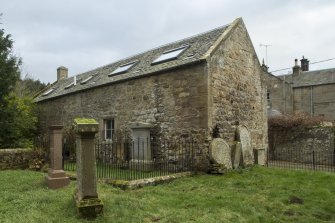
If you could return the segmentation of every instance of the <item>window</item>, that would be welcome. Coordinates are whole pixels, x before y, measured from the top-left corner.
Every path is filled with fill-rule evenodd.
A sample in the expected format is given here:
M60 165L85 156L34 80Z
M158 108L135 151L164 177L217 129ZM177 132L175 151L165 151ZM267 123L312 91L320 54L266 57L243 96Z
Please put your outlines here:
M111 76L118 74L127 72L132 66L134 66L137 61L135 61L125 64L121 65L111 73L108 75Z
M66 86L65 85L65 89L67 89L73 86L74 84L74 82L72 82Z
M267 100L270 100L270 93L271 92L267 91Z
M93 76L92 74L91 76L90 76L82 81L81 82L80 84L85 84L94 77Z
M45 91L42 95L42 96L46 96L51 93L56 89L53 88L48 89L50 90Z
M65 86L65 89L71 88L71 87L76 85L77 83L81 81L81 79L77 79L77 76L74 76L73 78L73 82L72 82L69 84Z
M107 140L109 140L113 138L114 130L114 119L105 119L104 122L104 138Z
M166 62L169 61L177 59L179 55L185 51L188 47L188 45L183 45L183 46L170 50L164 52L157 58L151 63L153 65Z

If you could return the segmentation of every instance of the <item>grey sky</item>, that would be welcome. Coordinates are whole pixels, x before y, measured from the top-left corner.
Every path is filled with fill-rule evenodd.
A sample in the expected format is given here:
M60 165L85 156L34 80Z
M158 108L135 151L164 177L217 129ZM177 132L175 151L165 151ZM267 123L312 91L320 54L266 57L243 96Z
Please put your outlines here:
M15 52L22 57L24 63L22 67L23 74L28 74L44 82L54 82L56 78L56 68L61 65L68 67L70 76L80 73L173 41L203 32L229 23L238 17L242 17L246 25L260 60L265 57L265 48L259 46L260 43L272 45L268 48L268 62L270 70L274 70L293 66L295 58L301 59L302 54L312 62L331 58L335 58L335 31L334 27L335 19L335 1L319 0L306 1L302 0L291 1L287 0L177 0L97 0L93 1L75 0L0 0L0 10L3 14L0 27L5 29L5 33L10 33L15 41ZM311 70L335 67L335 60L311 65Z

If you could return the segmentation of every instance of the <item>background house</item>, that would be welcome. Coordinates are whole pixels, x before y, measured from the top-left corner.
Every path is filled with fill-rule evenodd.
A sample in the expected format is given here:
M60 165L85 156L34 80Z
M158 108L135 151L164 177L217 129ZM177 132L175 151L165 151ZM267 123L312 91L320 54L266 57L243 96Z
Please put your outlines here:
M321 116L328 120L335 120L335 68L321 70L309 71L309 61L303 57L299 66L297 58L295 61L295 65L292 69L293 73L289 75L273 76L272 74L268 74L268 108L272 110L278 110L281 112L291 112L295 111L308 113L312 116Z
M251 41L242 19L238 18L234 22L222 27L168 44L69 78L65 67L59 67L57 71L58 80L35 99L39 110L39 121L41 133L46 133L49 125L56 124L62 124L69 129L75 117L86 117L96 119L99 123L101 131L99 137L106 140L118 135L131 135L131 125L135 123L150 126L150 136L169 138L178 137L195 137L199 142L204 144L203 158L207 163L208 143L213 137L213 132L215 128L215 136L220 137L232 144L235 140L235 134L237 126L244 125L250 130L253 149L261 150L263 155L267 145L266 91L263 72L261 68ZM259 158L259 163L264 163L265 156Z

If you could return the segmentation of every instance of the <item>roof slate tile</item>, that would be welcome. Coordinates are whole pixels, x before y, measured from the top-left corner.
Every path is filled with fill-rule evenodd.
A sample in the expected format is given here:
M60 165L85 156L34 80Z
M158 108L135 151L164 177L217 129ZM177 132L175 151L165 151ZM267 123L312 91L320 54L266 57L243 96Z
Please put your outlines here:
M204 56L210 48L229 26L231 24L211 30L207 32L203 33L187 38L164 45L136 55L112 63L78 75L77 76L77 80L84 80L94 74L94 77L85 84L76 83L78 84L67 89L64 88L72 82L73 82L73 77L53 83L51 87L55 89L52 93L43 96L43 92L35 98L36 102L42 101L53 98L96 87L110 84L131 78L135 78L162 71L190 64L204 60ZM181 46L184 45L190 45L177 59L162 63L152 65L151 63L164 52ZM133 61L138 61L135 65L130 68L127 72L112 76L107 76L110 74L121 65L132 62ZM47 88L44 92L48 90Z

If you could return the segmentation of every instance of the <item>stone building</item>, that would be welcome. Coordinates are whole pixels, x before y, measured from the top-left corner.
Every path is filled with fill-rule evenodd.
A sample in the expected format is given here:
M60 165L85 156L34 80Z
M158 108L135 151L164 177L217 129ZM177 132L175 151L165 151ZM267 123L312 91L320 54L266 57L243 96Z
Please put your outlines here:
M301 60L301 66L296 58L295 65L293 68L293 73L289 75L273 76L272 74L268 74L268 90L267 94L268 102L268 108L271 110L277 110L281 112L293 112L295 111L308 113L312 116L322 116L327 120L335 121L335 68L321 70L309 71L309 62L304 56Z
M234 143L236 128L240 125L245 125L250 131L253 149L261 150L262 155L267 147L266 87L263 79L264 75L247 31L242 19L238 18L230 24L141 53L69 78L65 67L59 67L57 71L58 80L35 99L39 109L39 120L40 130L43 134L51 124L61 124L68 128L76 117L95 118L99 123L100 132L99 137L108 140L119 134L128 134L135 123L140 123L150 129L150 135L165 137L195 137L206 144L212 140L214 128L215 135L224 139L230 143ZM264 157L259 157L259 162L264 163Z

